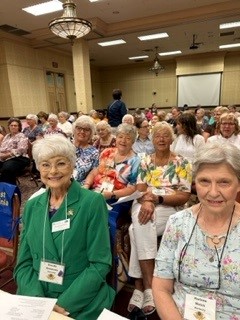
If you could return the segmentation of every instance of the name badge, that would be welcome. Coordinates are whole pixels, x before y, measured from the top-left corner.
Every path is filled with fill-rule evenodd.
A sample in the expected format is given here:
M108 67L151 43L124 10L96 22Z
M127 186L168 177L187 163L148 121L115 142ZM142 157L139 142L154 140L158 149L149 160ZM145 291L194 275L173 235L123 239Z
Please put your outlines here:
M55 222L52 223L52 232L55 232L65 230L70 228L70 219L64 219L66 220L62 220Z
M162 196L166 194L165 190L162 188L158 188L154 187L152 190L152 192L153 194L158 196Z
M184 313L184 319L189 320L216 320L216 300L214 300L197 296L189 294L186 294L185 306Z
M112 192L114 188L114 184L106 181L104 181L101 186L101 190L104 191Z
M39 280L56 284L62 285L63 281L64 272L65 270L65 266L61 264L45 261L41 261L40 267Z

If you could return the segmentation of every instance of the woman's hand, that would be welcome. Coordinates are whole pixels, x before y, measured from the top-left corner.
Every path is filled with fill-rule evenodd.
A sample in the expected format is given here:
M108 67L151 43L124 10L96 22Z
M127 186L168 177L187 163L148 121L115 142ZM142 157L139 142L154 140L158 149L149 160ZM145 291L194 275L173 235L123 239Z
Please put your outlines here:
M145 224L152 220L153 215L155 208L155 207L154 203L152 201L144 200L140 209L138 217L140 225L141 224Z
M154 195L151 191L147 191L147 193L146 191L140 199L138 199L138 202L142 204L143 203L145 202L143 201L150 201L156 204L158 203L158 196Z
M63 308L59 306L56 304L53 309L55 312L62 314L66 316L68 316L70 313Z

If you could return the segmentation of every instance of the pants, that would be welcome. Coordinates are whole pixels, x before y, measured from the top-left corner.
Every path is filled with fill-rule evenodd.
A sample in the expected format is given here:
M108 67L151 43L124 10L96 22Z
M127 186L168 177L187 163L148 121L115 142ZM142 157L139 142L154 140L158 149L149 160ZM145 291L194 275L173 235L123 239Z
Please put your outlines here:
M176 208L167 206L161 205L156 206L154 213L153 221L149 221L147 224L143 225L139 224L138 217L139 212L142 205L135 201L132 207L132 223L129 229L130 240L131 246L131 250L129 266L129 276L136 278L142 278L142 274L139 263L139 260L155 259L157 252L157 237L163 234L169 216L177 211Z
M0 162L0 182L6 182L12 184L16 184L16 178L26 166L28 166L30 162L29 158L21 156L13 158L12 158L3 162Z

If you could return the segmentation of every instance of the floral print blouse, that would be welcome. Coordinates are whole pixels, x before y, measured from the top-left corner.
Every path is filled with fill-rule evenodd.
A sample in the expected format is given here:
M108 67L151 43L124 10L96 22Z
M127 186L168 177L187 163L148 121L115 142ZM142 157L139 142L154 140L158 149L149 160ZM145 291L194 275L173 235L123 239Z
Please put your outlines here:
M150 187L161 189L165 189L165 193L172 193L172 190L177 190L181 191L190 192L191 188L192 176L192 169L191 165L188 160L180 156L176 155L174 159L170 161L167 165L161 166L156 166L153 159L153 155L147 155L142 158L139 168L137 182L138 184L145 183Z
M119 163L115 163L114 159L117 148L107 148L101 153L100 157L99 172L97 176L95 177L94 182L93 189L100 189L103 182L111 182L114 186L114 190L124 189L128 184L132 184L132 185L136 184L137 175L138 167L140 162L140 158L136 155L126 160Z
M166 279L175 279L173 298L181 314L184 315L185 294L192 294L202 297L216 300L216 320L240 320L240 226L240 221L230 230L222 257L220 271L220 282L219 281L218 260L221 255L222 247L218 247L218 258L215 248L208 247L207 236L196 223L192 236L179 268L179 259L184 247L188 242L194 226L196 219L193 215L192 209L188 208L170 216L167 224L155 262L154 276ZM218 284L220 283L220 289L216 290ZM180 272L180 282L178 282L179 276Z
M3 140L0 147L0 151L1 153L5 153L11 151L14 155L15 156L23 156L27 157L28 145L28 139L23 133L19 133L15 135L11 135L10 133L6 135Z
M96 148L92 146L89 146L85 148L81 148L77 147L76 150L76 154L77 158L75 168L74 178L79 182L82 184L90 171L94 168L98 166L99 162L99 152Z

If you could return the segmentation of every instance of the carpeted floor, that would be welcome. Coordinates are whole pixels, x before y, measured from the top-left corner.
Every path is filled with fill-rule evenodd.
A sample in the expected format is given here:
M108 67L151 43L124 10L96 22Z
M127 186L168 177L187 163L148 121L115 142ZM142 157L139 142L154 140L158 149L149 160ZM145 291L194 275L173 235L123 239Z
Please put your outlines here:
M117 295L113 307L113 312L114 312L124 317L128 318L129 313L127 310L127 306L132 294L133 290L133 285L129 284L122 289ZM21 214L23 211L24 205L29 197L34 193L43 185L40 181L38 188L33 180L31 181L29 176L25 176L20 178L19 179L19 186L21 193ZM3 290L13 294L16 293L17 287L13 280L10 284L3 288ZM1 275L0 280L0 286L3 281L9 279L13 274L8 271ZM160 320L156 312L151 315L146 318L152 320ZM83 319L86 320L88 319Z

